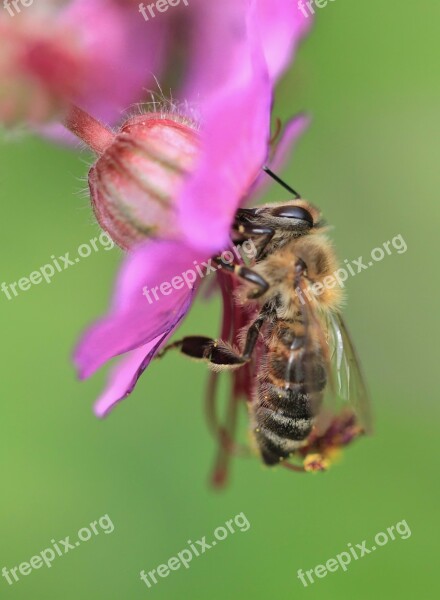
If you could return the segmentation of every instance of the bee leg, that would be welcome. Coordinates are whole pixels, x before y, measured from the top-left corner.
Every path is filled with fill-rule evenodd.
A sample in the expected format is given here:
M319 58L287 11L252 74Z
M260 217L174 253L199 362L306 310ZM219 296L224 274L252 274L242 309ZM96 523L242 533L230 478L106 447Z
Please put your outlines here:
M173 343L163 349L156 357L161 358L168 350L175 349L179 349L185 355L191 358L199 360L205 360L214 366L228 368L238 367L248 361L221 340L215 340L211 338L200 336L188 336L180 340Z
M240 366L248 362L251 358L256 346L261 328L265 321L268 315L268 308L265 306L258 317L250 326L247 332L244 348L242 354L237 353L229 346L220 341L214 341L213 339L208 347L204 358L214 365L229 367L233 367Z
M270 311L269 307L265 305L257 318L250 326L247 332L244 348L242 354L238 353L230 346L221 340L216 340L202 336L188 336L165 347L156 357L161 358L165 353L172 349L178 349L184 354L190 358L207 361L211 364L218 367L232 368L241 366L250 360L258 339L261 328L268 316Z
M257 343L261 328L268 316L269 312L268 307L264 306L260 314L254 322L252 323L247 332L245 344L243 352L243 358L246 362L250 359Z
M214 340L210 338L202 336L188 336L183 339L170 344L164 348L157 354L156 358L162 358L169 350L178 349L184 354L192 358L201 360L205 358L205 353L207 352L210 345Z
M269 284L264 278L253 270L245 266L236 264L228 264L222 261L220 257L216 257L212 260L218 267L223 269L228 273L237 275L240 278L247 282L257 286L257 289L248 296L249 299L256 299L264 295L269 290Z
M232 228L234 233L239 234L238 238L233 241L237 244L243 243L250 238L256 237L258 238L257 242L259 247L255 259L258 261L264 253L266 248L274 236L276 231L272 227L268 227L250 223L248 222L243 222L243 217L246 218L246 212L252 215L252 209L240 209L236 215L236 219Z

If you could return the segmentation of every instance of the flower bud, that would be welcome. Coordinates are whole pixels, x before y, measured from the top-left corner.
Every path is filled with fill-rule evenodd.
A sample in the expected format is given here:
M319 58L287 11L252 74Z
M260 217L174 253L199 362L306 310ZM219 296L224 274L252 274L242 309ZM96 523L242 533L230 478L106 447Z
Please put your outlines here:
M195 124L175 114L151 113L130 118L121 128L110 145L105 149L89 173L89 183L93 208L97 219L100 225L121 248L127 249L149 237L168 239L176 239L180 237L176 222L176 199L186 175L192 171L199 152L199 138L197 128Z

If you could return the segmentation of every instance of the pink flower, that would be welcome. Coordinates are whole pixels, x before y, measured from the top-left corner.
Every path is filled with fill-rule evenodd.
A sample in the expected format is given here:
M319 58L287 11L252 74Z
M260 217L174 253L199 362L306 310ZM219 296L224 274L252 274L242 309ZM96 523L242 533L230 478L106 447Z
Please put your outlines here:
M269 154L270 118L274 78L286 67L288 50L292 50L301 31L293 11L294 3L278 1L272 2L282 23L261 8L269 5L264 1L251 2L252 7L235 36L226 46L226 55L229 62L229 80L225 69L221 88L214 93L207 82L212 75L209 69L195 69L192 75L192 89L203 88L206 92L200 111L200 133L196 136L190 125L186 124L188 136L194 143L189 174L184 172L180 181L166 191L171 201L172 220L168 231L164 228L156 238L134 246L129 253L118 279L110 312L87 332L76 350L75 361L81 377L88 377L112 357L125 355L113 371L107 388L96 403L95 413L103 417L117 402L131 393L140 375L174 332L190 308L200 282L200 277L193 278L189 285L169 285L175 278L209 263L210 259L229 246L231 226L236 210L250 199L250 195L261 183L259 176ZM99 145L101 166L92 169L92 192L99 205L98 218L113 234L126 248L137 242L140 226L147 228L160 222L154 220L150 204L151 184L142 177L148 177L152 162L145 162L145 142L149 140L141 120L148 121L148 116L136 119L134 130L128 131L121 128L113 141L104 134L105 143ZM301 116L288 127L288 141L292 143L304 126L306 120ZM135 199L127 209L139 211L126 229L121 215L127 208L125 192L128 188L128 197ZM137 145L136 155L114 150L121 141ZM278 29L285 43L276 52L272 44ZM115 168L106 180L105 165L108 156ZM146 183L145 206L141 202L141 191ZM159 300L154 300L154 290L162 292ZM211 42L213 46L221 42L221 35ZM290 30L285 21L290 14ZM232 4L226 1L225 6L232 10ZM177 120L171 113L167 118ZM99 190L98 171L101 175Z
M2 40L0 51L0 120L8 124L21 120L33 124L55 121L71 103L78 104L99 118L110 123L119 121L122 112L130 105L143 99L145 87L156 86L154 76L163 70L166 43L165 23L159 21L156 26L147 31L145 24L138 12L136 3L123 0L73 0L62 6L46 6L46 10L35 10L23 7L18 15L10 4L12 15L5 12L0 16L0 32ZM60 126L55 131L62 131Z
M180 78L184 80L176 98L199 102L216 92L226 83L240 80L246 67L246 35L244 23L250 5L255 5L262 27L262 45L272 81L281 74L301 36L305 33L310 21L300 13L295 0L223 0L219 2L192 0L186 7L183 2L146 21L141 15L138 0L72 0L64 6L39 13L24 7L19 14L0 16L0 31L2 42L0 53L0 121L10 123L25 121L35 124L53 121L71 102L108 124L118 124L124 111L133 104L148 100L148 89L157 89L156 79L164 86ZM50 131L59 137L63 131L60 126L52 125ZM181 66L182 74L177 67L183 54L186 58Z

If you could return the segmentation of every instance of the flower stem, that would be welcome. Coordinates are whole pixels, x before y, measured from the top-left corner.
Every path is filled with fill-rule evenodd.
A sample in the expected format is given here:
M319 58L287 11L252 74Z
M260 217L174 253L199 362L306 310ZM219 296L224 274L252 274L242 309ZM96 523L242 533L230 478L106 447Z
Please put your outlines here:
M116 135L113 132L87 113L73 104L69 110L64 120L64 124L69 130L83 141L95 152L100 156L113 141Z

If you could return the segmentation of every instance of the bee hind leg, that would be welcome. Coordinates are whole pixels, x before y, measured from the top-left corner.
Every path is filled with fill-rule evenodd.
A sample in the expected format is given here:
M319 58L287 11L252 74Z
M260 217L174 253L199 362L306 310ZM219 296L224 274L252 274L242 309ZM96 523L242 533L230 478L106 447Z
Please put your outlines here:
M169 349L179 349L181 353L193 359L206 361L216 370L218 370L238 367L247 362L247 359L234 350L231 346L222 341L202 336L189 336L171 344L163 349L158 356L160 359Z
M257 319L252 323L247 332L243 353L237 352L232 346L221 340L216 340L202 336L188 336L167 346L157 355L158 359L171 349L179 349L182 354L194 359L207 361L214 370L233 369L241 366L250 360L258 339L261 328L267 316L267 310L265 306Z

